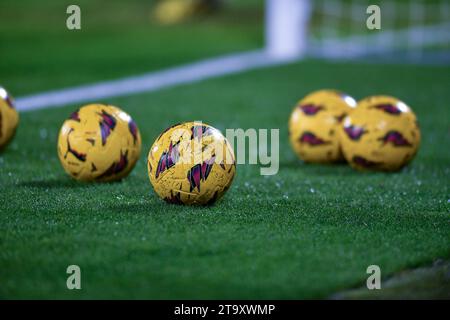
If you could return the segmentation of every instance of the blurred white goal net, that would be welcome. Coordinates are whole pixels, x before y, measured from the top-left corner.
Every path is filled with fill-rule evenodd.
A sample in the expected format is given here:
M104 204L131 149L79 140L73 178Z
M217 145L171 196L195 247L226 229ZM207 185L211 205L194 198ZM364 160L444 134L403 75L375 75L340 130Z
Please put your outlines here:
M266 0L266 48L268 53L275 57L282 58L291 58L305 56L330 58L335 59L350 59L360 57L380 56L384 57L394 55L402 59L421 60L426 52L442 52L450 57L450 0L391 0L375 1L353 0ZM380 9L379 18L381 29L368 30L366 22L371 15L367 8L375 3Z

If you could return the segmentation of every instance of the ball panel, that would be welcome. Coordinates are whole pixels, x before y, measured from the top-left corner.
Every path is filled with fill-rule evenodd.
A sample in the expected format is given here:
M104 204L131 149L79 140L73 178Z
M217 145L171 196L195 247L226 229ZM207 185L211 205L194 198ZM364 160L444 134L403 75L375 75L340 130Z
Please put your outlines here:
M123 179L128 175L134 167L139 157L141 148L141 138L137 126L129 115L116 107L98 104L84 106L72 114L64 123L60 131L58 142L58 154L61 162L66 172L77 180L88 181L99 181L103 182Z
M306 162L323 163L327 163L339 161L343 159L338 136L338 132L339 126L344 117L349 113L356 104L355 100L346 94L336 90L321 90L312 93L301 100L293 110L289 122L289 134L291 146L299 158Z
M420 142L420 129L418 128L416 116L407 105L395 98L388 96L373 96L360 101L356 109L344 120L340 135L343 152L347 160L354 168L362 170L372 170L395 171L400 169L412 160L418 149Z
M14 106L14 101L13 99L4 88L0 87L0 150L6 147L11 141L14 138L19 121L19 115Z
M193 121L173 126L165 130L155 141L149 152L147 165L150 181L156 193L163 199L170 203L197 204L203 205L214 202L222 196L231 184L235 173L234 153L226 139L217 129L205 124L199 125Z

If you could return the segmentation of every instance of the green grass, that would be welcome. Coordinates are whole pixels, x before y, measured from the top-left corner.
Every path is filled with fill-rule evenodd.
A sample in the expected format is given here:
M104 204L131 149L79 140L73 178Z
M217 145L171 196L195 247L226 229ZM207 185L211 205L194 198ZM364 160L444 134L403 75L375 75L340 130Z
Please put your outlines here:
M62 123L77 106L23 113L16 138L0 156L0 298L325 298L343 290L364 286L367 265L378 264L385 279L405 269L426 265L439 258L450 259L450 195L449 100L450 68L307 61L287 66L260 70L146 94L106 100L123 108L136 120L143 138L143 152L135 170L123 182L106 184L79 184L64 174L56 155L57 134ZM261 47L263 38L261 0L230 1L227 9L218 15L196 19L171 27L159 26L149 19L151 2L146 0L78 1L82 11L82 32L72 32L65 29L65 9L70 1L3 0L0 5L0 38L3 44L0 51L0 82L16 96L146 72L218 55ZM400 173L357 173L345 165L329 166L305 165L295 158L287 141L287 119L294 103L310 91L325 87L343 89L358 98L377 93L391 94L405 100L418 114L424 142L415 161ZM259 176L259 166L239 165L233 187L220 202L208 208L167 205L153 193L146 171L146 153L158 134L170 124L188 120L201 120L219 128L281 128L280 173L270 177ZM82 291L66 290L66 267L73 263L82 268ZM434 285L408 286L414 291L421 290L420 297L435 297L437 288L442 290L442 277L419 276L422 280ZM395 296L404 297L403 288Z
M82 184L74 182L64 174L56 155L57 133L62 122L77 106L21 114L21 124L16 138L0 158L0 298L295 298L325 298L343 290L365 285L367 265L379 264L384 278L404 269L428 264L438 258L448 259L450 255L450 193L449 102L450 67L334 63L307 61L301 63L255 71L151 93L106 100L123 108L135 118L143 136L143 150L141 158L132 174L121 183L101 184ZM387 93L401 98L415 110L419 118L423 137L421 149L413 163L399 173L359 173L344 165L330 166L306 165L295 159L287 140L287 120L292 107L298 99L310 91L326 87L343 89L358 98L371 94ZM280 128L280 172L275 176L261 177L257 166L238 165L236 178L227 195L214 206L205 208L168 205L155 195L148 180L145 163L147 151L159 133L170 124L188 120L201 120L219 128ZM82 268L82 291L66 290L66 267L73 263Z

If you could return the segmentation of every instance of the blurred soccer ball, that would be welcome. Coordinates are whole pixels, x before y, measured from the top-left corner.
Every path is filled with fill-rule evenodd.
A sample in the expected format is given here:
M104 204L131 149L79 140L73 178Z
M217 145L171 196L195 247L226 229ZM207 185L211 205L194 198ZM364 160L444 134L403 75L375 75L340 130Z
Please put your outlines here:
M356 109L345 119L339 133L343 151L345 157L352 167L362 170L374 170L393 171L398 170L404 166L414 158L420 144L421 135L415 114L412 111L405 103L393 97L387 96L372 96L364 99L359 102Z
M235 163L234 153L230 145L220 131L206 124L193 122L188 122L181 124L175 125L165 130L155 141L148 154L148 172L151 183L155 191L160 197L168 202L182 204L211 204L223 196L230 186L234 177L236 168Z
M346 94L336 90L319 90L308 95L299 102L291 114L289 124L289 134L291 145L296 154L305 162L324 163L336 162L343 159L338 136L338 129L343 118L356 106L356 102L353 98Z
M86 181L108 181L119 180L127 176L135 165L139 157L141 148L141 139L139 131L135 123L129 115L118 108L113 106L98 104L90 104L82 107L71 115L64 123L60 131L58 142L58 155L62 165L67 173L77 180Z
M195 12L195 1L191 0L165 0L157 3L155 8L152 13L154 18L161 24L173 24L178 23L184 20Z
M213 13L219 10L222 6L222 0L160 0L155 5L151 13L151 18L154 19L161 24L170 25L180 23L196 16L201 16Z
M19 117L18 113L15 109L13 99L3 87L0 87L0 151L11 141L14 136L17 127L19 122Z

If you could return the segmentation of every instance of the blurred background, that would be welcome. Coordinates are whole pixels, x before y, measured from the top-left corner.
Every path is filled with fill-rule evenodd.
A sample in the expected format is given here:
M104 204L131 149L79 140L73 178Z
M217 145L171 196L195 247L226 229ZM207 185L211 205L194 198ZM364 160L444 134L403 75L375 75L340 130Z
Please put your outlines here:
M17 96L41 91L142 73L221 54L257 48L263 46L263 3L258 1L227 1L223 9L215 13L194 15L174 23L163 23L154 17L156 7L160 1L140 0L88 0L75 1L81 9L81 30L70 31L66 27L66 7L75 2L67 0L25 1L1 0L0 6L0 74L4 85Z
M0 74L3 82L17 96L53 89L147 72L219 55L265 48L270 54L279 58L314 57L330 59L356 59L367 58L371 61L392 60L420 63L448 63L450 59L450 2L443 0L418 1L413 0L358 1L352 0L181 0L98 0L92 1L82 0L75 2L81 9L81 30L70 31L66 28L67 8L74 1L64 0L48 0L44 1L28 0L1 0L0 7ZM381 8L382 30L368 30L366 26L368 4L378 4Z

